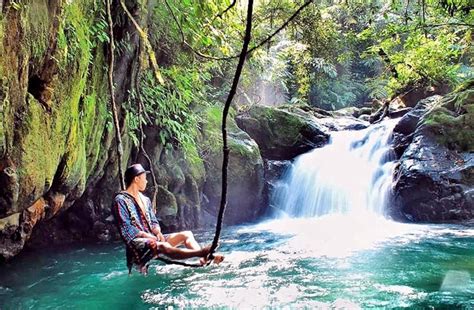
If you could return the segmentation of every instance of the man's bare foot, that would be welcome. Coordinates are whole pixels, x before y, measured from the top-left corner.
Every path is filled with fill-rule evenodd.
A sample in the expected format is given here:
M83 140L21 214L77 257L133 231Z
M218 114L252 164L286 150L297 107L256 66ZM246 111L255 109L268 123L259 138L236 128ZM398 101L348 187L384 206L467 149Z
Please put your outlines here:
M224 260L224 256L219 254L214 254L214 256L213 263L218 264L219 264Z
M205 265L209 263L209 252L210 254L211 245L209 245L201 249L202 253L202 256L199 261L201 265ZM224 259L224 256L219 254L213 254L212 257L212 262L216 264L220 264Z
M148 265L145 264L143 265L138 266L138 268L139 272L145 276L147 276L148 272Z
M219 264L224 260L224 256L219 254L214 254L213 257L212 262L216 264ZM201 257L199 261L199 263L203 266L209 263L209 258L207 257Z

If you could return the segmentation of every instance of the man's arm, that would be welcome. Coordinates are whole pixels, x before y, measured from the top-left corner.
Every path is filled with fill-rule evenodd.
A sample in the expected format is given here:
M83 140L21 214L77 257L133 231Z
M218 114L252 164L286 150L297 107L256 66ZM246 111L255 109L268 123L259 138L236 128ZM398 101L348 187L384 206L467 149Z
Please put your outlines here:
M115 200L115 204L117 219L116 219L118 224L119 232L122 237L126 243L131 242L134 238L138 237L141 231L139 229L132 225L130 215L126 205L122 198L118 197Z
M116 198L117 218L120 233L123 239L128 243L132 241L133 239L138 237L143 238L149 238L154 240L158 240L157 236L140 230L133 225L131 221L131 218L126 205L126 202L119 198Z
M162 242L166 242L166 240L162 233L161 234L161 229L158 221L154 212L151 204L151 200L147 197L146 196L147 211L149 216L151 229L153 233L157 238L158 241Z

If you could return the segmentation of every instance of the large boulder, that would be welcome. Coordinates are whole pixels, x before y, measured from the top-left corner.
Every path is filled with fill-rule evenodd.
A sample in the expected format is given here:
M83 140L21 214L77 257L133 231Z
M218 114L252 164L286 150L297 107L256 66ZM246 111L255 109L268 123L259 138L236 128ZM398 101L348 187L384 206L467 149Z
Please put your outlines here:
M316 147L320 147L328 142L329 136L327 128L317 122L317 118L311 114L297 108L260 106L256 105L251 107L248 111L237 116L236 119L238 126L250 135L257 143L264 158L274 160L286 160L291 159Z
M263 213L264 209L263 189L264 185L264 170L263 161L258 146L252 138L238 127L233 119L228 119L228 144L230 151L228 174L228 184L227 205L224 221L228 224L236 224L254 220ZM204 196L203 207L207 214L203 222L214 225L220 205L222 177L221 176L223 155L222 154L221 123L221 109L212 106L206 111L203 126L203 135L200 147L204 158L206 170L206 180L204 186Z
M412 135L411 142L401 156L399 166L395 173L393 188L393 202L391 212L394 218L407 221L426 222L452 222L472 220L474 215L474 91L472 85L466 89L444 97L434 97L417 105L414 110L401 119L395 130L398 134L407 136Z

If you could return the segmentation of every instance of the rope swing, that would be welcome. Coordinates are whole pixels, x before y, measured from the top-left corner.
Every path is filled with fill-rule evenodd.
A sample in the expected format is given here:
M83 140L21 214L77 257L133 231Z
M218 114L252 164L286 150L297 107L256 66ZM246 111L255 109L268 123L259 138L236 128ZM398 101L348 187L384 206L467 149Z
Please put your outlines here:
M229 150L227 140L227 119L231 103L236 93L240 77L245 61L251 37L252 24L253 4L254 0L248 0L245 35L244 40L237 67L234 75L233 82L223 109L222 125L223 153L222 178L222 189L221 198L215 233L206 265L210 264L218 245L222 228L224 214L227 203L227 184L229 156ZM123 177L123 172L121 167L123 150L120 132L121 132L116 105L115 98L113 81L114 53L113 21L111 11L111 5L110 0L106 0L110 40L109 61L108 79L110 100L111 100L115 131L115 136L117 141L116 148L118 159L118 166L121 189L125 191L125 185ZM201 267L204 265L198 264L191 264L159 257L158 259L168 264L174 264L189 267ZM136 28L138 24L133 19L132 14L127 14L132 20ZM154 65L155 72L157 72L157 67ZM164 82L157 78L159 83ZM144 147L140 147L140 152ZM137 29L139 32L141 29Z

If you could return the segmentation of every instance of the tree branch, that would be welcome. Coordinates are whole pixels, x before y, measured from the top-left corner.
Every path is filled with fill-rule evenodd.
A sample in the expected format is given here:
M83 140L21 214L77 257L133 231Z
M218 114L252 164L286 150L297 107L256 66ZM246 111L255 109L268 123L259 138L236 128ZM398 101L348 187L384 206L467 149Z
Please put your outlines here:
M187 42L186 42L183 30L167 0L165 0L165 3L180 31L182 39L182 43L190 49L194 53L200 57L211 60L216 60L220 61L225 60L230 60L242 57L240 54L231 56L223 57L217 57L209 55L204 54L196 50ZM304 8L313 2L313 0L309 0L306 2L294 12L290 18L286 21L277 29L265 39L258 44L247 51L245 56L250 55L254 51L267 43L273 39L273 37L286 27L293 19L295 19Z
M235 5L237 1L238 0L233 0L233 2L223 11L215 16L211 22L212 25L213 22L217 17L222 18L222 16L235 6Z
M456 26L467 27L474 28L474 24L462 23L446 23L442 24L428 24L423 27L430 28L434 28L446 26Z
M211 60L226 60L226 58L222 58L216 57L209 55L204 54L196 50L185 40L185 36L182 27L174 13L173 9L172 9L167 0L164 1L166 6L170 12L175 22L179 29L182 40L182 44L183 44L187 47L194 53L200 57Z
M249 50L247 54L251 53L262 46L268 42L277 34L287 26L291 21L297 17L304 8L313 2L313 0L310 0L305 3L293 13L293 15L276 30L264 40L260 42L257 46L255 46Z

